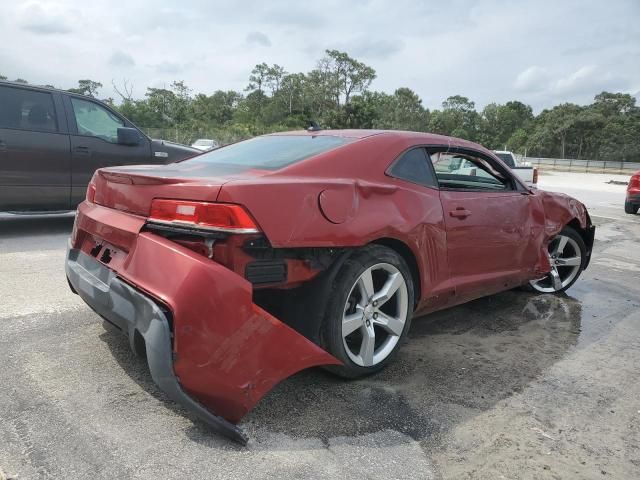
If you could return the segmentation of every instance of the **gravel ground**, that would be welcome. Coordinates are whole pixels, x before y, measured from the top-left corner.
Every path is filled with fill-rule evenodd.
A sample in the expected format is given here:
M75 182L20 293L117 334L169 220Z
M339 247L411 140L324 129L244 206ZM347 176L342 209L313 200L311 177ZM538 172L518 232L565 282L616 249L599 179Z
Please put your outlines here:
M567 295L552 296L510 291L415 320L408 340L393 365L375 377L353 382L341 381L318 369L302 372L275 388L242 423L253 439L244 449L208 431L155 387L144 363L130 352L126 340L108 328L67 288L63 267L65 243L74 217L0 217L0 385L0 478L39 479L187 478L192 479L352 478L409 479L451 478L478 479L639 478L640 466L640 387L636 368L640 361L640 216L624 216L619 198L625 187L583 181L577 173L541 175L541 187L571 191L595 210L598 229L593 263Z

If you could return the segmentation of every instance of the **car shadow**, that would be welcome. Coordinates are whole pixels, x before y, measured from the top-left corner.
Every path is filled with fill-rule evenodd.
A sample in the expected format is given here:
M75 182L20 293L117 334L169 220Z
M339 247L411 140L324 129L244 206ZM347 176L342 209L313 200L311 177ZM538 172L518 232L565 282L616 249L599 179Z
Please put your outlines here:
M327 441L332 437L361 435L388 430L393 430L419 441L441 434L460 422L490 408L498 402L522 390L567 353L576 344L581 328L582 304L570 296L536 295L520 291L509 291L415 319L406 342L392 363L384 370L376 375L355 381L337 378L320 369L304 371L282 383L266 396L242 422L250 432L259 437L265 432L275 432L298 438L314 437Z
M458 423L489 409L498 402L520 391L571 350L580 334L582 310L581 302L567 295L536 295L519 291L509 291L415 319L407 340L392 363L380 373L360 380L343 380L319 368L304 371L284 381L271 391L240 424L258 444L268 444L268 436L281 434L294 438L315 438L325 442L337 436L356 436L392 429L418 441L440 435ZM194 421L186 433L192 440L213 448L239 448L214 433L189 412L169 400L153 383L145 361L132 353L124 336L110 326L101 337L125 372L145 390L165 403L173 411Z

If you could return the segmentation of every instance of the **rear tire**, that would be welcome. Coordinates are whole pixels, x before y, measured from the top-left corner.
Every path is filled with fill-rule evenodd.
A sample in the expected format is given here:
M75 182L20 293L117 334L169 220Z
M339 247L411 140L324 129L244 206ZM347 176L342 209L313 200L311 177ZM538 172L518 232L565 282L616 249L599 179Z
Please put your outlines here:
M391 360L398 350L410 327L414 304L414 287L411 273L404 259L395 251L386 247L375 245L369 245L351 256L343 265L336 276L326 301L327 307L323 321L321 338L324 348L339 360L343 362L343 366L330 366L325 369L345 378L357 378L372 374L384 368Z
M628 201L625 201L625 213L630 214L637 214L638 210L640 209L640 205L637 205L632 203Z

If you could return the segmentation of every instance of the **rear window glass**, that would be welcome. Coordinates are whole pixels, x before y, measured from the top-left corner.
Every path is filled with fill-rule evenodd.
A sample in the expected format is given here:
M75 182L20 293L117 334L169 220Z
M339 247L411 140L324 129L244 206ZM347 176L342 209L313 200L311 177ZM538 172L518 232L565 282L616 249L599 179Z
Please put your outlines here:
M55 132L58 130L54 106L52 97L50 93L32 90L0 86L0 128L20 129L50 132Z
M512 168L516 166L515 165L513 157L510 153L496 153L497 156L508 166Z
M286 136L272 136L258 137L231 145L194 157L188 161L194 163L211 163L230 164L262 169L279 169L313 156L343 145L353 140L352 139L334 136Z
M437 183L428 164L428 159L424 148L415 148L405 153L392 167L390 171L391 176L426 186L436 186Z

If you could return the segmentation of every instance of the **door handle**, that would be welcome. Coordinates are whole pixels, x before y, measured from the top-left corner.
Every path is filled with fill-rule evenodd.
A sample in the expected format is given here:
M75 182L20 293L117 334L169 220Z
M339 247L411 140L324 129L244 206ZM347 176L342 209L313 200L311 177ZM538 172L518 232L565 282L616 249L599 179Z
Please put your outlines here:
M90 154L90 150L89 147L83 146L78 146L74 148L74 152L81 155L88 155Z
M471 215L471 212L463 207L457 207L456 209L449 212L449 214L451 217L463 219Z

